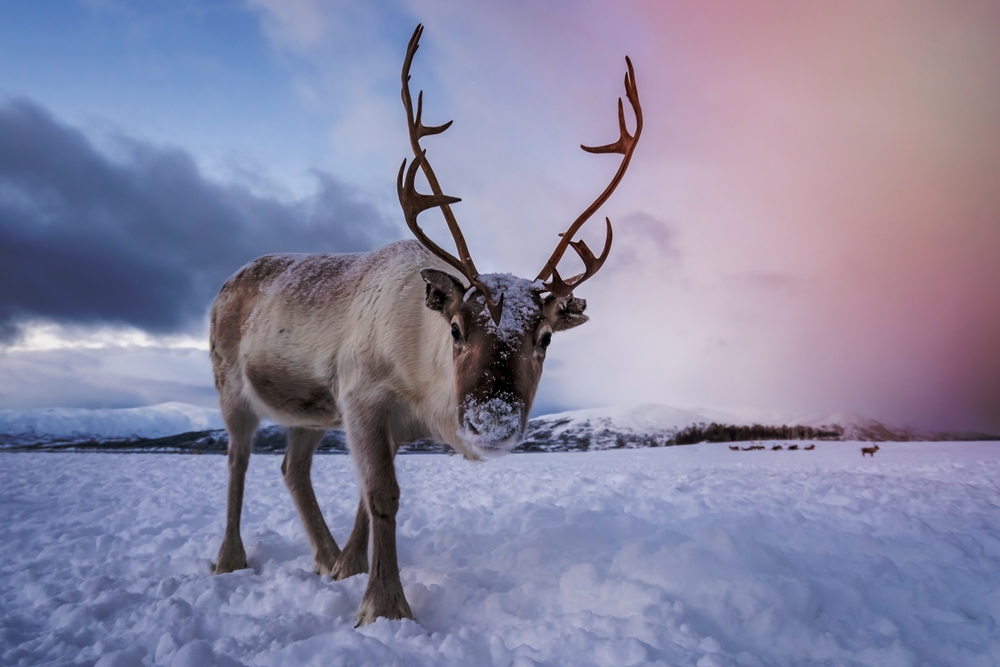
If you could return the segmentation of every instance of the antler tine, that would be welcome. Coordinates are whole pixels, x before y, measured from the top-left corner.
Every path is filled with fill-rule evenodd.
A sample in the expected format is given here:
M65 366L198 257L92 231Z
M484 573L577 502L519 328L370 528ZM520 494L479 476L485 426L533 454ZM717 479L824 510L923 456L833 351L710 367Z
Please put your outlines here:
M424 152L420 153L414 159L406 173L404 182L404 170L407 166L404 158L397 176L397 192L407 225L416 238L433 253L460 271L464 274L467 268L456 258L441 248L424 233L416 220L419 213L430 208L461 202L460 198L439 194L426 195L416 191L414 182L416 171L425 157Z
M427 209L460 202L460 198L444 195L426 195L416 191L414 182L417 169L424 160L426 151L422 151L420 155L416 156L408 169L404 158L397 176L397 192L407 225L416 238L429 250L461 272L469 280L470 284L478 289L485 295L487 307L494 321L498 324L502 313L503 295L495 302L487 286L478 279L478 275L470 275L460 260L441 248L423 232L416 220L419 213Z
M424 126L421 121L422 113L422 97L423 91L421 90L418 94L417 110L415 120L416 135L418 140L424 136L434 135L442 133L452 125L454 121L450 121L438 126Z
M412 98L409 88L410 68L423 31L423 24L418 24L408 44L401 74L401 95L406 114L411 147L415 156L406 175L405 184L403 177L405 159L397 178L397 188L408 226L420 242L433 253L460 271L470 283L484 295L486 305L494 322L499 324L502 310L503 296L495 302L487 286L478 279L479 274L475 266L463 235L449 205L461 200L444 195L436 176L419 142L422 137L442 133L452 125L452 121L436 126L425 126L422 122L422 90L418 94L416 115L413 111ZM422 211L436 206L440 208L456 245L458 257L453 256L428 238L416 224L416 216ZM414 178L418 167L422 170L433 194L423 195L415 191Z
M626 56L628 70L625 75L625 81L626 95L629 100L637 119L637 127L635 136L630 135L627 129L622 100L618 97L618 114L620 130L620 136L619 140L611 144L596 147L580 146L584 151L595 154L610 153L627 154L637 140L642 126L642 116L639 104L637 91L634 81L634 72L630 59Z
M600 257L595 257L587 244L582 240L569 242L570 246L575 250L583 263L585 268L584 272L565 280L561 278L557 269L553 267L551 279L545 286L550 293L558 298L568 296L573 293L574 288L595 274L603 265L609 254L613 237L613 231L610 219L606 217L606 241Z
M544 284L545 289L557 296L568 296L574 288L594 275L602 266L610 250L612 239L611 221L607 219L607 235L604 250L597 259L583 241L574 241L573 237L588 219L607 201L622 179L628 167L642 130L643 119L631 60L626 56L627 71L624 78L626 94L636 119L635 135L628 133L622 100L618 98L618 113L620 136L616 142L596 147L580 146L584 151L597 154L610 153L622 154L624 158L612 180L601 194L572 224L562 237L555 250L535 280L545 281L551 277L551 281ZM556 267L568 247L573 247L585 265L585 272L565 281L559 277Z

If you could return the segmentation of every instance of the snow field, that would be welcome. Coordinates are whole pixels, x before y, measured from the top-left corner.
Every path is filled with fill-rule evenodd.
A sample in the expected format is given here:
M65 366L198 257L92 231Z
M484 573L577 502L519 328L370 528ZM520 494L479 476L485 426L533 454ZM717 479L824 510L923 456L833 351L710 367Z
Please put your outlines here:
M566 454L519 454L479 465L445 456L407 456L396 459L402 497L397 529L402 581L417 622L384 620L355 630L355 615L368 575L337 582L311 574L312 552L281 477L279 456L253 456L247 481L242 530L251 569L216 577L208 574L224 530L226 460L218 456L6 453L0 460L0 665L56 665L224 667L239 665L595 665L613 667L640 664L711 666L754 665L996 665L1000 641L1000 445L993 443L884 443L875 458L860 458L860 443L820 443L814 452L732 452L724 445ZM357 489L349 457L320 456L312 468L318 498L339 545L345 542L356 511Z

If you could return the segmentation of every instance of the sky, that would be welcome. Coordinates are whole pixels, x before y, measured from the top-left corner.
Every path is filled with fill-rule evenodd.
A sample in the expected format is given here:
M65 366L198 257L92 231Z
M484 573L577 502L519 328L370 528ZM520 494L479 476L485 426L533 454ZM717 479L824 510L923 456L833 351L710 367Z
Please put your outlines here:
M615 141L625 54L633 61L646 126L625 179L582 236L599 248L606 214L616 229L609 262L575 295L587 299L590 323L555 337L534 412L652 402L687 408L817 415L847 412L928 429L1000 431L1000 5L994 2L499 2L278 0L137 2L91 0L63 3L8 2L0 26L0 409L44 407L131 407L174 400L210 406L216 402L207 352L207 312L217 288L241 265L267 252L361 252L408 236L394 190L396 169L409 153L398 74L408 38L418 21L426 28L412 71L414 91L424 89L426 122L456 121L445 134L423 140L445 192L463 198L454 208L479 269L535 277L564 229L608 183L618 166L617 157L585 154L578 147ZM427 212L420 219L432 237L451 243L443 223Z

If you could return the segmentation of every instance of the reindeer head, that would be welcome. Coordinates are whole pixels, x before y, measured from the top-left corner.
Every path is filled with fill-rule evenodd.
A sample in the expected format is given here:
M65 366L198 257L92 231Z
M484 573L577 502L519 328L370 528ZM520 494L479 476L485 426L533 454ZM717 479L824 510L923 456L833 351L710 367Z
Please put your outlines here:
M618 101L620 136L615 143L597 147L580 146L589 153L617 153L624 156L616 175L598 198L570 225L536 279L532 282L507 274L481 274L477 271L450 205L461 200L444 194L419 142L423 136L439 134L450 128L451 121L439 126L422 125L422 90L418 95L415 115L408 85L410 68L423 28L418 25L409 43L402 71L402 95L414 158L408 170L404 159L397 177L397 192L409 229L427 249L457 270L469 284L446 272L428 268L421 272L426 285L426 306L445 317L452 340L460 435L464 443L483 459L510 452L522 439L552 334L587 322L586 301L573 297L573 290L599 270L609 254L613 236L610 220L606 218L606 241L601 255L596 257L583 240L574 241L573 236L610 196L625 174L642 129L642 116L631 61L626 57L625 89L636 119L635 135L628 133L621 97ZM456 245L458 257L447 252L426 236L416 221L420 212L440 206ZM555 268L569 246L574 249L584 264L584 272L564 280ZM414 180L418 167L424 174L433 194L427 195L415 191Z
M507 453L519 443L523 435L553 333L577 326L587 321L585 301L569 296L543 295L544 288L540 282L521 279L509 274L486 274L478 277L503 306L498 323L493 319L483 294L475 287L466 288L458 278L440 270L426 269L421 272L426 284L426 304L429 309L439 311L448 324L455 370L455 384L460 432L463 442L484 459Z

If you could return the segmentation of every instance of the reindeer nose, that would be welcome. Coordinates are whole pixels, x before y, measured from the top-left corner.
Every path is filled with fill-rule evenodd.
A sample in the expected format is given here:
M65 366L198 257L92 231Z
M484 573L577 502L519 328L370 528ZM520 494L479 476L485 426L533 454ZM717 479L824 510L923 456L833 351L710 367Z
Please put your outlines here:
M483 441L501 441L506 440L520 432L520 415L507 415L485 414L480 411L471 417L467 416L463 423L465 431Z
M463 439L481 451L505 453L509 451L519 442L523 429L523 409L518 401L508 401L496 398L492 398L484 401L469 400L465 405L462 420Z

